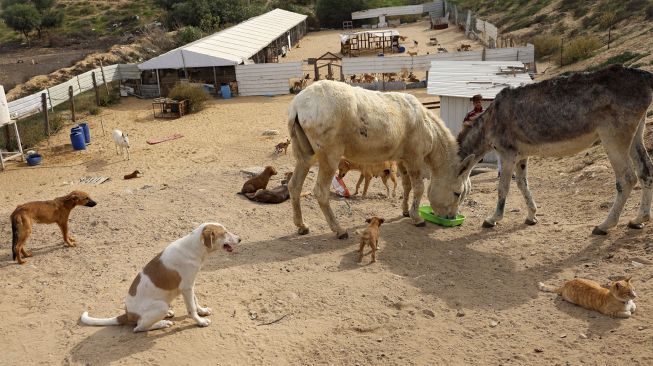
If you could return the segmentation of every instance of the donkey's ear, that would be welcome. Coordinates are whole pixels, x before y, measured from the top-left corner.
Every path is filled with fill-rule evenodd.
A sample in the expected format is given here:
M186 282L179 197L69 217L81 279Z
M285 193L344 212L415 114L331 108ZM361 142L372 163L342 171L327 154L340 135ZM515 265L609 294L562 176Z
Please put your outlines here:
M382 224L386 221L382 218L379 219L379 224Z
M370 223L371 221L371 219L369 218L365 220L366 223Z
M476 155L472 154L468 156L461 162L460 167L460 169L458 175L461 176L467 176L476 163Z
M629 276L624 279L624 280L629 283L630 283L630 282L632 278L632 276Z

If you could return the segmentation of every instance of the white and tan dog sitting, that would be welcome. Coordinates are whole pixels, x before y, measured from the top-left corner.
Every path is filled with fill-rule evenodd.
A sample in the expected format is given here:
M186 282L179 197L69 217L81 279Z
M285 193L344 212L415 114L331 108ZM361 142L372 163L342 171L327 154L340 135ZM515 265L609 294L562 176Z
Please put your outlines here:
M110 325L135 324L134 332L153 330L170 327L174 322L165 319L175 315L169 305L178 295L182 294L189 314L201 328L210 325L210 320L204 317L212 314L212 309L200 307L194 292L195 279L207 255L221 248L229 252L233 251L233 246L240 242L240 238L232 233L228 232L220 223L204 223L188 235L173 242L158 255L150 261L136 277L129 288L129 293L125 301L126 309L125 314L111 318L91 318L86 311L81 315L81 322L87 325L101 326Z

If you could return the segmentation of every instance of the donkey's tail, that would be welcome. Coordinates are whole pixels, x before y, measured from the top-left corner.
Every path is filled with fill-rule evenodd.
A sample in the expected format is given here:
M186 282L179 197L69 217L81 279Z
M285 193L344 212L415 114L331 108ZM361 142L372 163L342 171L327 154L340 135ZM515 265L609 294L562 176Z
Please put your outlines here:
M311 144L300 123L299 118L298 112L292 102L289 111L288 124L289 132L291 139L291 144L296 151L306 158L312 157L315 153Z
M561 293L561 289L553 286L547 285L541 282L539 282L538 285L539 290L545 292L550 292L559 294Z
M18 218L13 215L11 217L12 237L12 259L15 260L17 256L17 250L16 250L18 239L18 230L17 219Z

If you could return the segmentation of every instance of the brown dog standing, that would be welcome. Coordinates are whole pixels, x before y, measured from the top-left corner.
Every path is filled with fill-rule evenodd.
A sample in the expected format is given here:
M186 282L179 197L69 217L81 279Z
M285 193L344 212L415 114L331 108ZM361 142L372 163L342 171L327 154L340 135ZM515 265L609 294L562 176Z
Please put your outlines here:
M74 191L64 197L58 197L53 200L29 202L18 206L11 215L12 233L12 252L13 258L20 264L26 263L22 257L30 257L33 255L24 248L25 244L31 233L33 223L43 223L47 224L56 223L61 229L65 243L71 247L75 246L75 240L69 236L68 227L68 221L71 210L77 206L81 206L94 207L97 203L91 199L87 193L80 191Z
M364 249L367 244L371 247L371 263L376 262L376 251L378 247L378 243L380 226L384 221L384 218L373 217L366 219L366 222L370 224L364 231L361 237L359 252L359 258L358 262L362 261L364 254Z
M245 182L239 194L251 193L255 193L257 190L266 188L271 176L278 174L275 168L271 166L266 166L263 172L251 178Z

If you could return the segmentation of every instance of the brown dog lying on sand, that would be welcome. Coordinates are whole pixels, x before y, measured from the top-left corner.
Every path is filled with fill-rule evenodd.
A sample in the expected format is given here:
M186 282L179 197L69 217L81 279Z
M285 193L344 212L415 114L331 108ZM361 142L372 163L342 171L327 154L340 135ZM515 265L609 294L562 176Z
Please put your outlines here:
M366 222L370 224L363 232L361 238L359 252L359 258L358 262L362 261L364 254L364 249L367 244L371 247L371 263L376 262L376 251L378 247L379 232L380 226L384 221L384 218L373 217L366 219Z
M253 193L245 193L244 195L250 200L262 203L281 203L289 199L288 182L292 175L292 171L285 174L284 178L281 182L280 186L270 189L261 189Z
M257 190L266 188L271 176L278 174L275 168L271 166L266 166L263 172L251 178L245 182L239 194L251 193L255 193Z
M97 203L91 199L87 193L80 191L74 191L67 195L48 201L36 201L23 204L18 206L11 215L12 235L12 251L13 259L20 264L24 264L25 262L22 257L31 257L33 254L25 249L25 244L31 233L33 223L43 223L47 224L56 223L61 229L65 243L70 247L75 247L75 240L69 236L68 227L68 221L71 210L77 206L95 207Z

